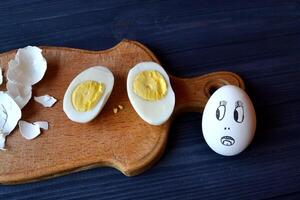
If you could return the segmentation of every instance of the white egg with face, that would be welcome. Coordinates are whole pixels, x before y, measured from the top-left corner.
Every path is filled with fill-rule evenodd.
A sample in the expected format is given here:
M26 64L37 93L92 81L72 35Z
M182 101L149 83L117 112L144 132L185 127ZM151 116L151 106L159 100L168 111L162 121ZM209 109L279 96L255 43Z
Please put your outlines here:
M75 122L82 123L86 123L92 120L99 114L106 103L112 91L114 84L114 77L112 73L108 68L101 66L97 66L86 69L82 72L73 79L68 88L64 96L63 105L63 109L69 119Z
M152 125L160 125L166 122L170 117L174 109L175 103L175 95L170 82L169 77L165 70L158 64L153 62L143 62L138 64L129 71L127 79L127 91L129 99L133 107L137 113L143 120Z
M226 85L215 91L208 101L203 112L202 123L202 130L204 138L208 145L212 149L217 153L222 155L229 156L235 155L243 151L251 142L254 136L256 127L256 117L253 105L249 97L245 92L245 91L236 86L230 85Z

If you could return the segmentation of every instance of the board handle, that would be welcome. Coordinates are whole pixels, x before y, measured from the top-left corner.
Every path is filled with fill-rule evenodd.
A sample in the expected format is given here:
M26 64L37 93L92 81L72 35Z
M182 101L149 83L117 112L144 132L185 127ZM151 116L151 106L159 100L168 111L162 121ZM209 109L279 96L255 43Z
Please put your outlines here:
M176 103L174 113L177 114L184 112L202 112L209 98L215 90L219 88L224 85L235 85L245 90L245 86L243 81L237 74L230 72L224 71L215 72L211 73L201 76L190 78L179 78L174 76L170 76L172 86L174 90L176 98Z

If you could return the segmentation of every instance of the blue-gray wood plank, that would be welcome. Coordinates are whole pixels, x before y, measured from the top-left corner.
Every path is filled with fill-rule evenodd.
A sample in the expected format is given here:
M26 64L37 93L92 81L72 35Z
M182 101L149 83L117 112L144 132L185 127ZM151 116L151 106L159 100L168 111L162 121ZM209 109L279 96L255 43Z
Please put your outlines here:
M300 1L288 0L267 1L263 0L243 1L223 0L167 1L139 1L135 0L117 1L78 0L74 1L9 0L0 2L0 53L28 45L41 45L62 46L98 50L110 48L125 38L137 40L148 46L160 59L169 72L179 76L189 77L219 70L228 70L238 73L245 81L247 90L253 101L257 110L258 126L254 142L241 154L234 157L225 157L217 155L206 144L201 133L201 113L189 113L178 117L172 126L166 152L159 162L151 169L139 176L128 178L111 168L99 168L72 174L44 181L14 186L0 186L0 199L37 199L41 200L60 199L222 199L300 199L300 53Z

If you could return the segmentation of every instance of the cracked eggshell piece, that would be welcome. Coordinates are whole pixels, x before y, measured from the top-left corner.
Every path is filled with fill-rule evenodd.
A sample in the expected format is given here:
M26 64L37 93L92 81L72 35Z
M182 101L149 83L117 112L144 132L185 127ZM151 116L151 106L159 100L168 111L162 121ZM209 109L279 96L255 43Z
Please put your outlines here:
M40 81L43 77L45 73L47 68L47 63L41 52L43 51L39 48L34 46L28 46L24 48L20 48L17 52L15 58L11 60L8 64L7 79L13 82L14 82L26 85L33 85Z
M34 139L35 138L40 135L41 131L40 130L40 126L38 124L34 124L21 120L19 122L19 129L21 134L25 139L30 140Z
M48 130L49 127L48 122L44 121L38 121L33 123L34 125L38 125L41 129Z
M58 100L53 97L48 95L43 95L45 96L34 97L34 100L39 103L45 107L52 107L57 101Z
M113 88L114 84L114 77L112 73L108 68L101 66L94 66L96 67L91 67L83 71L74 78L68 87L66 92L64 96L63 105L63 109L69 119L75 122L82 123L86 123L94 119L101 111L109 98ZM95 106L90 110L85 112L77 111L74 107L72 101L72 96L73 92L77 86L86 81L94 81L99 83L103 83L105 87L103 94Z
M11 96L21 109L28 103L32 96L32 87L29 85L24 85L17 83L11 82L13 81L8 81L6 84L7 89L7 93Z
M3 79L2 68L0 66L0 86L3 82Z
M6 136L4 134L0 134L0 150L7 150L5 148Z
M170 82L169 77L165 70L158 64L154 62L143 62L138 64L129 71L127 79L127 91L130 102L137 113L143 120L152 125L160 125L166 122L170 117L173 112L175 104L175 95ZM135 78L139 73L145 71L149 70L154 70L160 73L163 77L167 85L167 92L165 97L159 100L151 101L146 100L142 98L135 93L133 89L133 85Z
M11 133L16 126L22 115L21 110L14 100L7 94L1 91L0 92L0 128L1 134L8 135Z

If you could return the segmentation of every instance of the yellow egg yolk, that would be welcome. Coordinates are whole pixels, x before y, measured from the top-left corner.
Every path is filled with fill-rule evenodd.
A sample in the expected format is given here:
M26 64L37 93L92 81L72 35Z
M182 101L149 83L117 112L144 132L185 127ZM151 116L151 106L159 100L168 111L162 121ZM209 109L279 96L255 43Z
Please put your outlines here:
M143 71L136 75L134 79L133 85L133 89L134 93L140 97L145 100L152 101L160 100L161 99L165 97L167 93L167 84L164 78L158 71L154 70L145 70L147 71Z
M103 95L105 89L105 85L96 81L90 80L88 80L77 85L72 94L72 104L76 111L83 112L89 111L93 109L97 104Z

